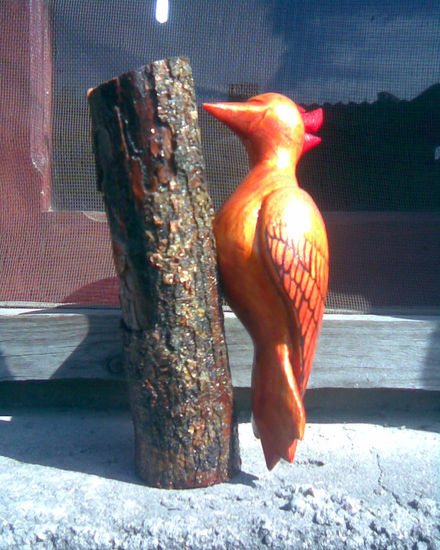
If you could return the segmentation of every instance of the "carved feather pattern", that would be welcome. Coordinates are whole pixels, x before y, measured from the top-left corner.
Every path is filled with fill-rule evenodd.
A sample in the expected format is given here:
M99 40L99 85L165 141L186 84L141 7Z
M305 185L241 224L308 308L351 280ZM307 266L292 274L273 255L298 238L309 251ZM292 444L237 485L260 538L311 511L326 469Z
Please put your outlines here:
M277 224L267 224L265 229L267 247L281 284L293 308L300 330L301 370L299 383L302 393L304 393L310 373L311 367L324 310L324 305L328 282L328 253L321 250L318 245L310 240L305 236L295 240L288 236L287 227L282 221Z

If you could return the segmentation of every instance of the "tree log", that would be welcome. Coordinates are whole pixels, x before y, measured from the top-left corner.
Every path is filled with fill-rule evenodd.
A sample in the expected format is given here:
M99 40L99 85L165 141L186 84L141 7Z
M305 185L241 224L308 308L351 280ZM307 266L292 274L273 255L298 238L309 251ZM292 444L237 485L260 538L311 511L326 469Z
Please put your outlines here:
M201 487L224 481L237 473L240 467L237 430L233 410L233 394L223 327L223 316L218 293L215 245L212 229L213 209L204 178L204 167L191 69L186 59L175 58L156 62L109 81L88 92L98 187L102 191L111 232L114 257L120 285L125 368L135 432L135 455L137 473L148 485L165 488Z

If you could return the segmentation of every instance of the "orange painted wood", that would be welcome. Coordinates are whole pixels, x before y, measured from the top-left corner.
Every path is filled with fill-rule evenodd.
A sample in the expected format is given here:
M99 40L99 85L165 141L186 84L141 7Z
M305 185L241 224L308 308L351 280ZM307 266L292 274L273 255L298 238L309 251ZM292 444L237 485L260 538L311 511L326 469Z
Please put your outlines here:
M252 379L252 410L257 432L260 436L268 468L272 469L281 457L292 463L298 439L302 439L305 427L305 412L303 400L321 326L328 283L328 243L323 219L311 197L299 187L296 178L296 166L301 154L321 141L313 133L322 125L322 110L306 113L285 96L270 93L254 97L243 103L223 103L205 104L204 108L225 124L241 138L249 156L250 172L218 212L214 225L222 284L229 303L251 335L255 349Z

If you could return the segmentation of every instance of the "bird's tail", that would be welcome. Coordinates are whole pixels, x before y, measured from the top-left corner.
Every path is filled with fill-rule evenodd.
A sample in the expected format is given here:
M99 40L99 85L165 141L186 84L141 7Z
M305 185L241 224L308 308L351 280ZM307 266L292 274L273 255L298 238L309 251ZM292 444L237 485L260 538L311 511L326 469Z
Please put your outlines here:
M259 350L256 353L253 371L252 388L252 409L254 430L261 440L267 466L270 471L281 458L292 463L295 453L298 439L302 439L304 432L306 415L299 388L293 373L289 350L286 345L281 345L274 348Z

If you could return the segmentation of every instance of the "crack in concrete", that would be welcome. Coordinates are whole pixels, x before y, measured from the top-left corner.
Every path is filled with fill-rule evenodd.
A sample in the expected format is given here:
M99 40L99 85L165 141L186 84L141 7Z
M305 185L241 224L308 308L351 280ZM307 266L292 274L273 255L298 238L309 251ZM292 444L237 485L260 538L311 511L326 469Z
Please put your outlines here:
M378 482L378 486L386 493L391 495L398 506L403 507L405 506L400 497L396 492L387 487L384 481L384 473L380 458L379 453L376 452L375 454L377 466L379 471Z

